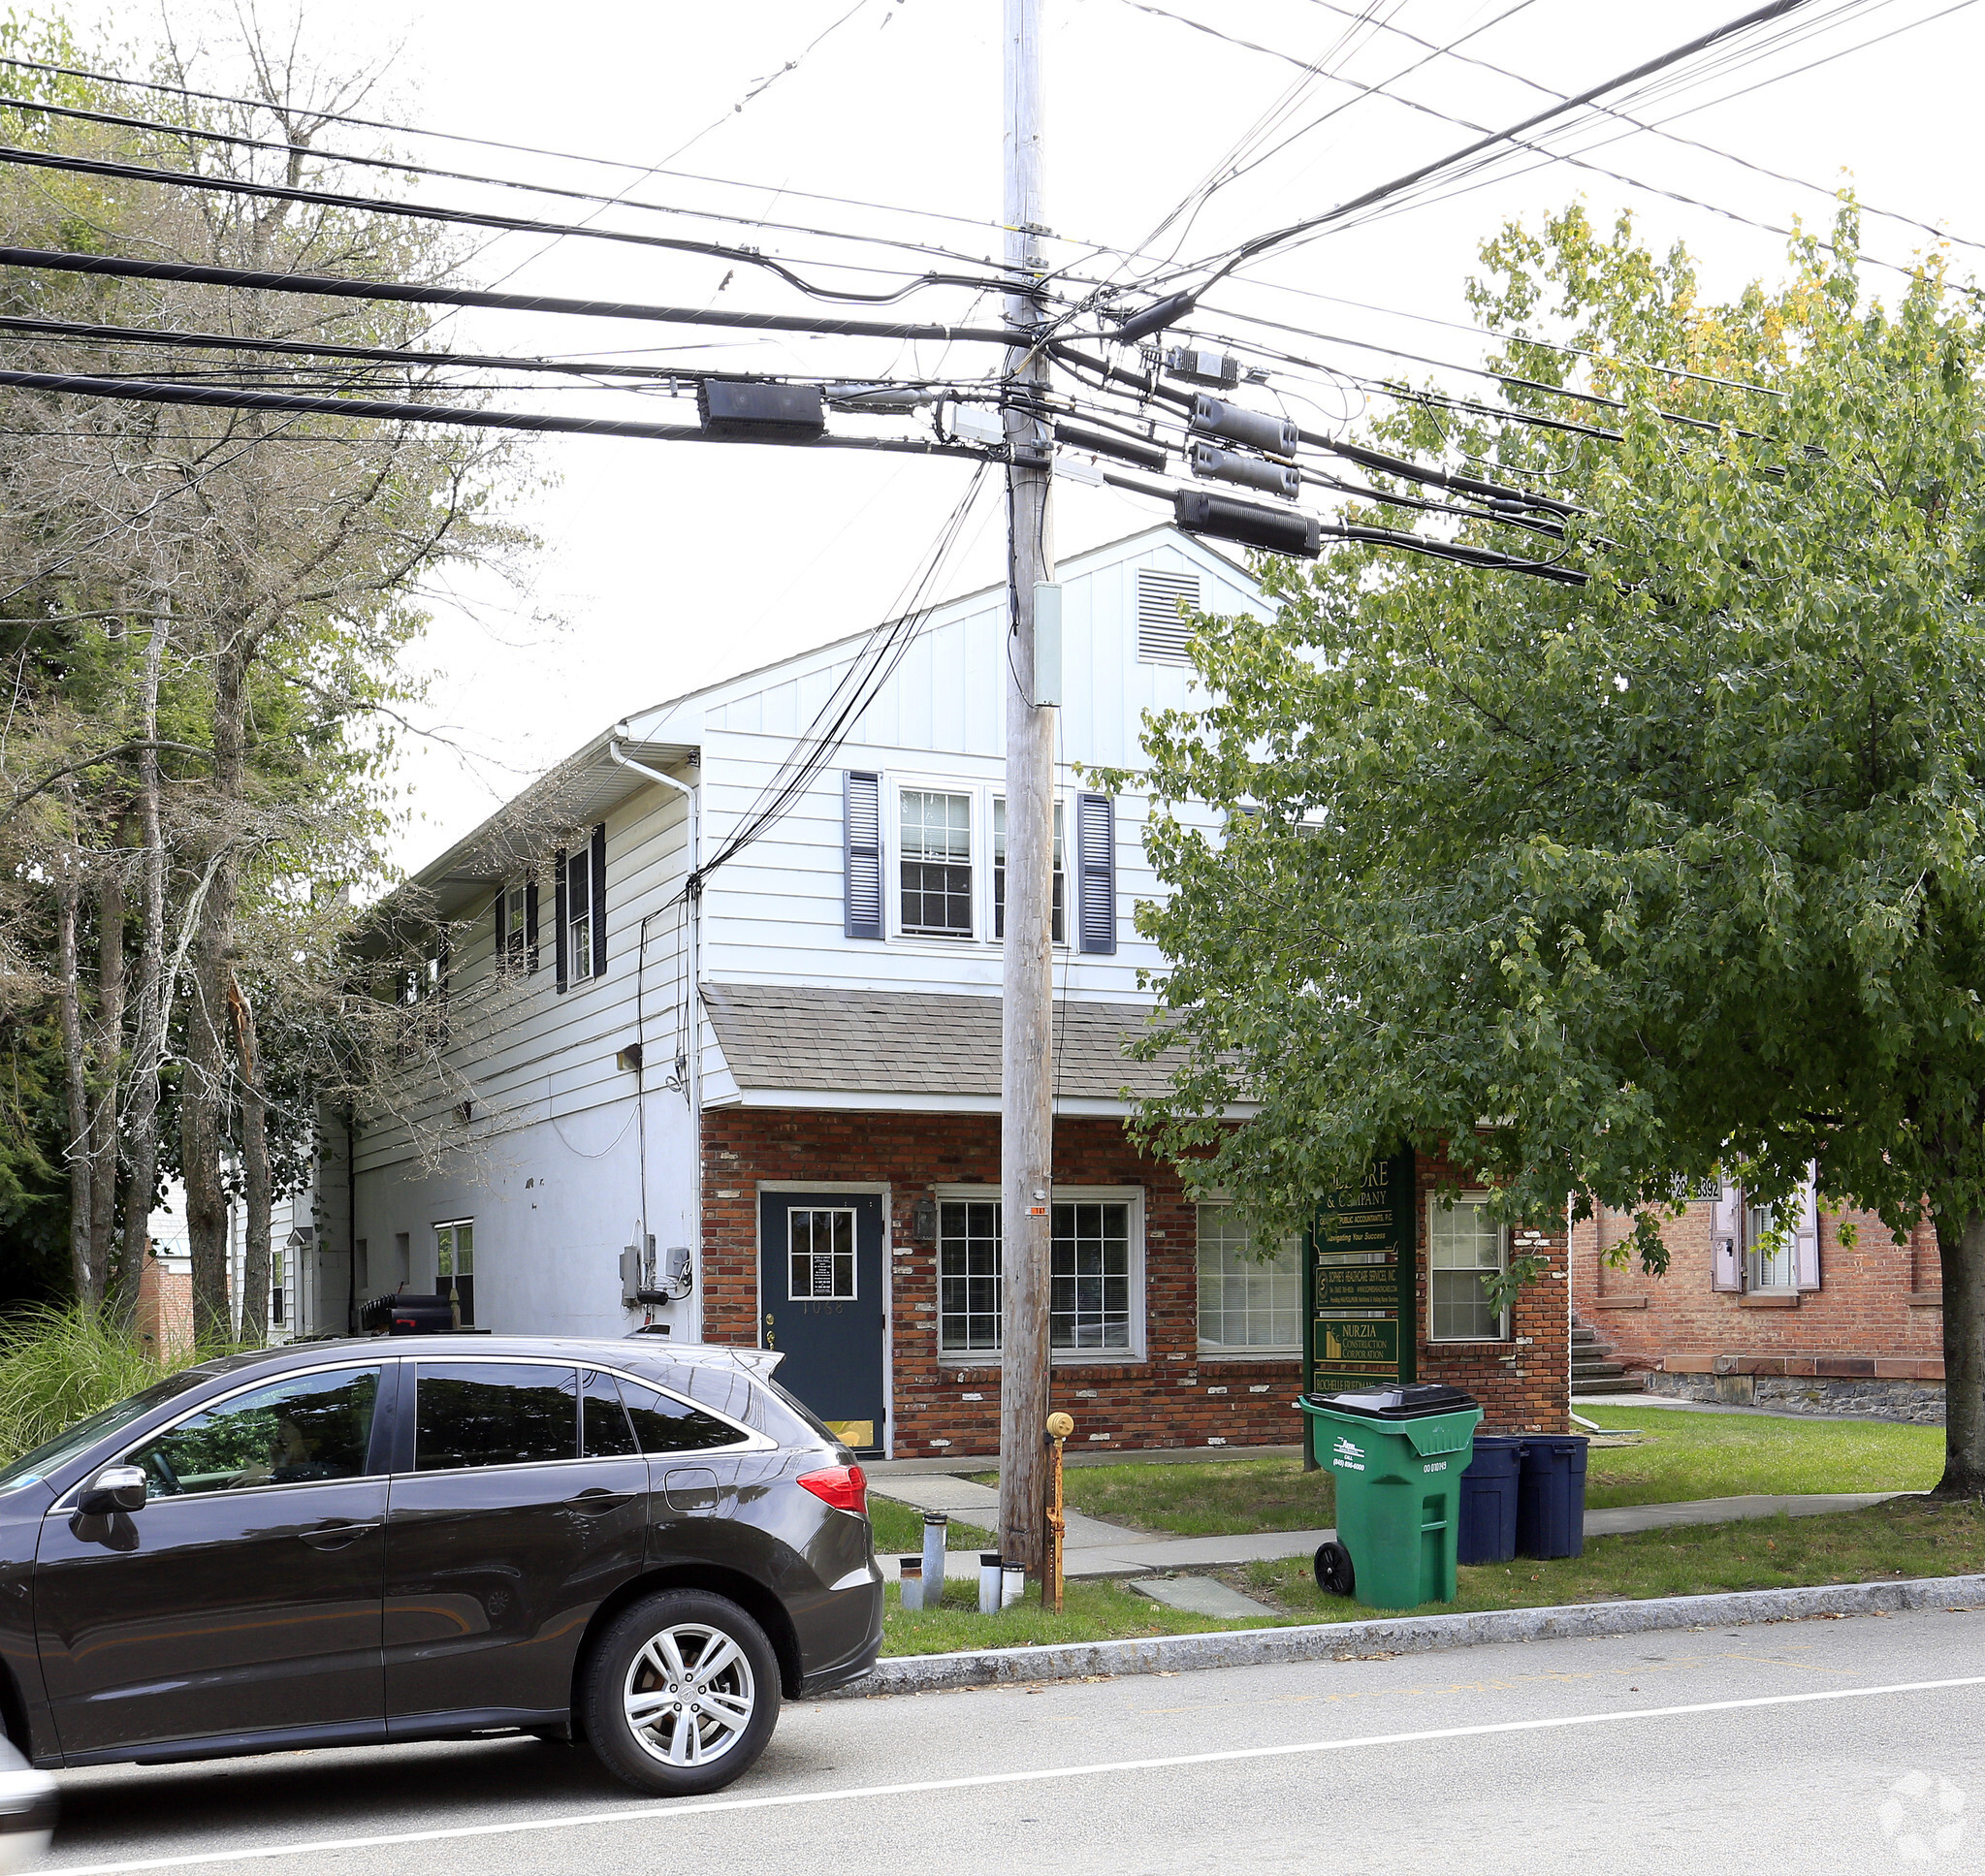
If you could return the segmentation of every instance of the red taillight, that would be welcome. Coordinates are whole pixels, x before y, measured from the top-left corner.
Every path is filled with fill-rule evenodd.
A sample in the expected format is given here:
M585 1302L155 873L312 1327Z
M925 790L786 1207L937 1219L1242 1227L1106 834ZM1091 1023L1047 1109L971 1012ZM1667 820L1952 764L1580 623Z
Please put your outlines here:
M866 1478L859 1464L846 1467L837 1466L815 1471L798 1477L797 1482L832 1508L866 1515Z

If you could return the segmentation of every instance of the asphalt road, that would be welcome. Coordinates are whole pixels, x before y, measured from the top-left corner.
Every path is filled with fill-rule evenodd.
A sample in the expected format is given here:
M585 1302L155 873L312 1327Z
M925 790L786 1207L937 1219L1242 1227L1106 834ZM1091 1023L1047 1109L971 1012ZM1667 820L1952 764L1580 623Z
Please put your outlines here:
M568 1875L575 1869L795 1872L930 1867L953 1876L1043 1869L1137 1876L1218 1870L1356 1876L1424 1872L1690 1876L1697 1870L1772 1866L1860 1875L1892 1866L1985 1872L1985 1610L1817 1621L1604 1639L1499 1645L1423 1655L789 1706L768 1754L745 1780L716 1797L660 1804L626 1796L582 1751L520 1739L300 1755L173 1767L98 1769L62 1774L64 1813L48 1867L68 1871L281 1869L281 1876Z

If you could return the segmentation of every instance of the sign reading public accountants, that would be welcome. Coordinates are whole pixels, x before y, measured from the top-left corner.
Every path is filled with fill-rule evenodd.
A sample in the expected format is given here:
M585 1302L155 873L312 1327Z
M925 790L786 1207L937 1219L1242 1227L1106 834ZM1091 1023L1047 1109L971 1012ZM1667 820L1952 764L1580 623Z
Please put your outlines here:
M1304 1271L1309 1342L1306 1384L1312 1391L1335 1391L1380 1383L1411 1383L1415 1378L1416 1210L1414 1158L1409 1150L1369 1167L1361 1186L1325 1193L1319 1202Z

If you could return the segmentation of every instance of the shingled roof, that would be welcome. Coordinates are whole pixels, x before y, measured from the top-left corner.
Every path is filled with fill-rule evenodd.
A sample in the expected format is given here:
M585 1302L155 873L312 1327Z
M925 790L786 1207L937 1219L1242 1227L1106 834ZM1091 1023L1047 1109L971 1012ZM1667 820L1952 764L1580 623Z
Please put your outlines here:
M999 1096L1001 1085L1001 1000L994 996L708 983L701 995L732 1075L741 1089L874 1095ZM1163 1092L1184 1052L1170 1049L1154 1062L1131 1061L1123 1052L1126 1040L1143 1031L1151 1013L1145 1005L1065 1001L1054 1003L1058 1094L1064 1097L1116 1100L1126 1087L1136 1098Z

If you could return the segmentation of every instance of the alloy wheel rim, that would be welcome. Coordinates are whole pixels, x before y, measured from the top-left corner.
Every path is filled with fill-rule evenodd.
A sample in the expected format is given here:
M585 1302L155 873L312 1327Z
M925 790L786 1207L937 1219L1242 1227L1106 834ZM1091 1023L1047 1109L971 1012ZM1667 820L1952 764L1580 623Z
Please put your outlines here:
M685 1768L706 1765L729 1753L743 1736L756 1710L755 1681L749 1662L734 1638L707 1624L684 1623L668 1627L652 1637L635 1655L623 1683L624 1711L631 1735L648 1756L669 1766Z

